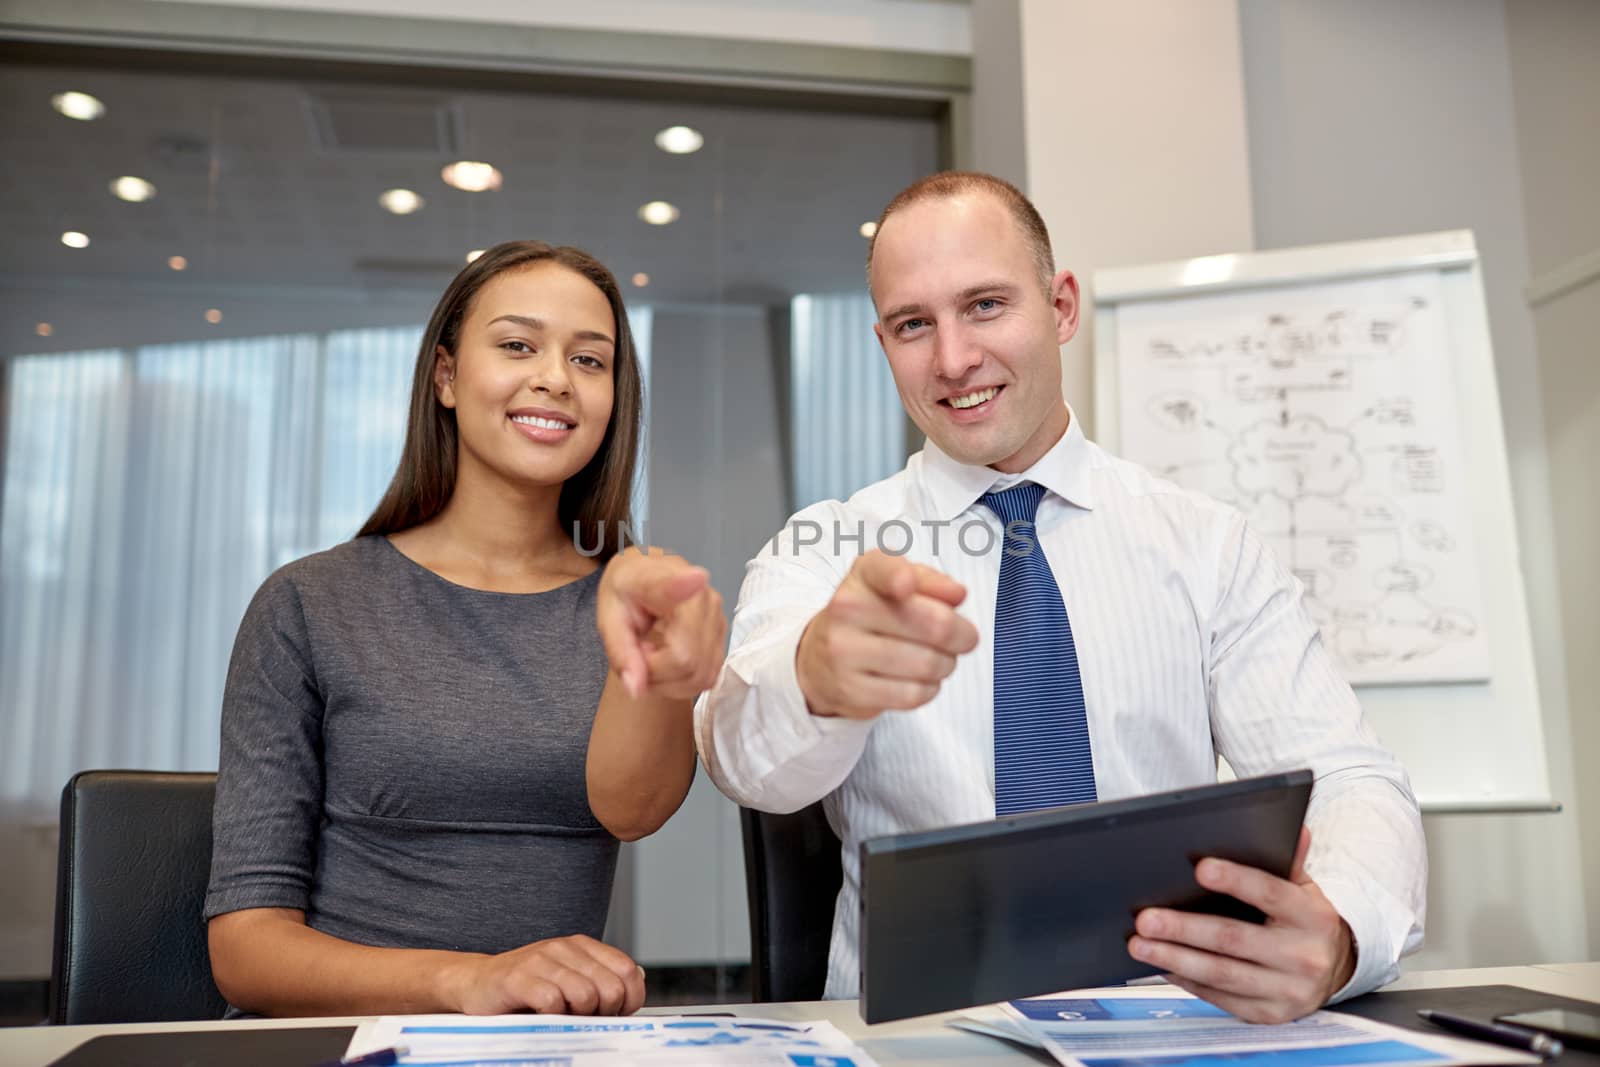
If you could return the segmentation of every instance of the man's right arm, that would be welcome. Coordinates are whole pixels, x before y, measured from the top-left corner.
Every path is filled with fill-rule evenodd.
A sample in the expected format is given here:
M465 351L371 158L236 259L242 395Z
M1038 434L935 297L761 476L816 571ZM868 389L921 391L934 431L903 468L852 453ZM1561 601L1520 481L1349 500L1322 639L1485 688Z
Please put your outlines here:
M960 583L931 568L877 550L855 557L842 575L839 560L799 543L803 517L828 505L805 511L749 565L734 620L731 649L717 683L696 707L696 742L706 768L721 791L744 805L774 812L795 811L823 797L843 782L863 753L872 721L884 711L913 711L932 699L960 656L978 644L977 629L956 610L966 595Z
M801 637L814 617L826 607L847 572L841 561L801 543L797 534L812 508L793 519L747 566L732 624L729 652L715 685L700 698L695 709L696 741L701 760L717 788L741 805L777 812L795 811L821 798L842 783L863 752L871 722L812 715L797 679L796 656ZM834 517L830 514L816 519L825 524Z

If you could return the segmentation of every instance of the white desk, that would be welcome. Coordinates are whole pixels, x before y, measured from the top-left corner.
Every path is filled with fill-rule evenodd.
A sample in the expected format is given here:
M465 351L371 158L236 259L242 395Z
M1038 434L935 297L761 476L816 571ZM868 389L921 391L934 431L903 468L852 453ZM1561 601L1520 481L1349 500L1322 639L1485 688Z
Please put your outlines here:
M747 1004L646 1009L647 1013L670 1014L687 1011L723 1011L786 1020L827 1019L860 1044L881 1065L922 1065L926 1067L1018 1067L1042 1060L999 1041L956 1031L943 1025L948 1014L869 1026L860 1020L854 1000L753 1005ZM90 1038L106 1034L209 1029L355 1026L364 1020L358 1017L327 1019L295 1019L53 1027L0 1028L0 1067L43 1067ZM1406 975L1386 989L1397 990L1503 984L1600 1003L1600 962L1417 972Z

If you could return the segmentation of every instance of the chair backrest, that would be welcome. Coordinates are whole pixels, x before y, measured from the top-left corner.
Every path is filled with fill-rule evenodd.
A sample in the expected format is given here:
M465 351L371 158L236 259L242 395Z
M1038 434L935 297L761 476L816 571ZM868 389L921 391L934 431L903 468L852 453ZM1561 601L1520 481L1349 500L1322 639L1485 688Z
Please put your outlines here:
M63 790L52 976L50 987L50 1019L57 1024L116 1023L220 1018L228 1007L212 980L202 908L209 877L215 774L126 771L86 771L75 775Z
M842 879L839 841L828 824L820 802L790 814L773 814L741 808L751 939L753 1001L765 1002L821 999L826 982L829 949L836 902Z

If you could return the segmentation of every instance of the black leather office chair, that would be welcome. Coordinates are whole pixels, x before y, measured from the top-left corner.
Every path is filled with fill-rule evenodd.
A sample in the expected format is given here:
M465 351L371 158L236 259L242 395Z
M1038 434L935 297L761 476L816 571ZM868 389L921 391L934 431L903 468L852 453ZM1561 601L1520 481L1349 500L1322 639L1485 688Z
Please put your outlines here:
M829 946L837 896L842 882L839 841L828 824L820 801L792 814L780 815L741 809L751 935L753 1001L765 1002L821 999L826 982Z
M50 986L50 1020L58 1024L116 1023L220 1018L228 1008L212 980L202 908L209 877L215 774L124 771L86 771L75 775L63 790L52 976Z

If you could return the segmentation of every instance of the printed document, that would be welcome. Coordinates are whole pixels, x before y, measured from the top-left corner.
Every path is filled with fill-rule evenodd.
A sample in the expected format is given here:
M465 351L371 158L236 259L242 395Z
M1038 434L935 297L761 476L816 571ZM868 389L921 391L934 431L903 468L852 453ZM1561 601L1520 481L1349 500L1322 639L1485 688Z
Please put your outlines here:
M403 1046L408 1050L397 1064L466 1067L482 1064L497 1067L674 1067L703 1064L721 1067L876 1067L876 1063L829 1022L782 1022L753 1018L668 1015L613 1018L549 1015L506 1015L498 1016L424 1015L384 1017L359 1026L347 1051L347 1057Z
M1289 1024L1251 1025L1204 1001L1167 985L1082 990L1017 1001L980 1010L951 1021L952 1026L1046 1049L1065 1067L1400 1067L1456 1067L1469 1064L1534 1064L1542 1062L1538 1055L1440 1034L1421 1033L1334 1011L1319 1011Z

